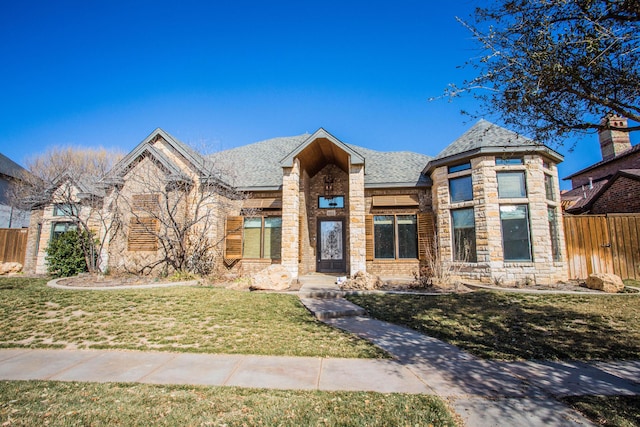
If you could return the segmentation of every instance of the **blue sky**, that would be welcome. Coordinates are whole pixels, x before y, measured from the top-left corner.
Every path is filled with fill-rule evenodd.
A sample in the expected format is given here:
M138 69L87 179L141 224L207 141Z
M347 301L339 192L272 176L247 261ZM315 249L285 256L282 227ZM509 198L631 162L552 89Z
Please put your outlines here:
M22 164L28 156L56 145L120 147L126 153L158 126L187 143L210 150L226 149L278 136L297 135L323 127L343 141L382 151L414 151L434 156L476 122L460 114L460 110L473 109L474 101L470 98L429 102L428 98L439 95L449 82L460 82L474 71L459 66L479 52L469 33L454 18L469 16L477 2L464 0L447 2L401 0L395 1L189 1L26 1L4 1L0 6L0 94L0 152ZM567 159L559 171L562 177L601 159L596 135L579 142L573 154L556 147Z

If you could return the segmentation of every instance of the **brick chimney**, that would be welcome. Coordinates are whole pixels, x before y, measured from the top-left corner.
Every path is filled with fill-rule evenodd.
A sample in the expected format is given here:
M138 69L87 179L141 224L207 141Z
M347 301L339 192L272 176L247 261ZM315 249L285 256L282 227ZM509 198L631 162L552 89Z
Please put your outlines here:
M599 134L599 139L603 160L608 160L617 156L624 151L632 147L631 146L629 132L622 131L617 129L623 128L627 128L627 120L628 119L616 114L609 113L602 119Z

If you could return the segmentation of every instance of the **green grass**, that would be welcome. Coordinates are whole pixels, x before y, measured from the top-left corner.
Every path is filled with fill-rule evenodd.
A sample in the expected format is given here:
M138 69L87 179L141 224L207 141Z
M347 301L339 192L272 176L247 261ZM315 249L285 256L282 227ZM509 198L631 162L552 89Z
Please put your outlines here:
M141 384L57 382L47 381L0 381L0 426L33 426L37 425L64 426L78 425L105 426L123 425L130 426L249 426L450 426L455 426L455 422L443 402L435 396L402 394L385 394L369 392L330 392L261 390L226 387L166 386Z
M475 292L466 294L434 296L376 295L350 296L350 300L366 309L372 317L406 326L455 345L483 358L510 360L526 359L549 360L597 360L640 359L640 295L611 296L599 295L528 295L494 292Z
M578 396L576 397L567 397L560 399L580 412L597 424L615 427L635 427L640 426L640 396Z
M182 287L128 290L90 291L60 290L47 287L45 280L22 278L0 278L0 347L92 348L151 350L217 353L366 358L385 357L383 352L365 341L329 327L318 321L302 306L298 298L292 295L242 292L204 287Z

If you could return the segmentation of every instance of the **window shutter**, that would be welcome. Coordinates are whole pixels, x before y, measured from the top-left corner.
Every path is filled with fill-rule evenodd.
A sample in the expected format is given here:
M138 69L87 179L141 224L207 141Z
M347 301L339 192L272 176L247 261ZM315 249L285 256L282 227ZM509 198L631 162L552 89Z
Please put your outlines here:
M224 258L228 260L242 259L242 246L243 224L243 217L227 217L225 227L225 249Z
M422 261L426 261L429 254L434 255L434 237L435 233L434 222L434 214L430 212L417 213L418 241L418 246L419 259Z
M366 260L371 262L374 258L374 232L373 219L373 215L365 215L365 229L366 251Z
M132 218L130 222L128 241L128 251L158 251L158 240L157 236L158 228L158 220L154 218L145 218Z

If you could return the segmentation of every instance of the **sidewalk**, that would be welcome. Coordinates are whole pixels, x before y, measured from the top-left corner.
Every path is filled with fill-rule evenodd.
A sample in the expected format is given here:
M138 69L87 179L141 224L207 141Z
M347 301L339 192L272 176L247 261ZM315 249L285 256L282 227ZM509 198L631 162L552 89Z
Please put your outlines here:
M301 300L316 316L331 325L362 337L389 352L394 358L389 360L206 354L96 350L0 349L0 380L45 380L111 382L135 382L159 384L184 384L334 391L368 391L436 394L447 400L468 426L583 426L592 424L559 401L559 397L575 395L640 395L640 361L601 363L563 362L501 362L481 360L451 345L409 329L363 316L363 309L340 297L340 291L325 278L311 277L301 288Z

